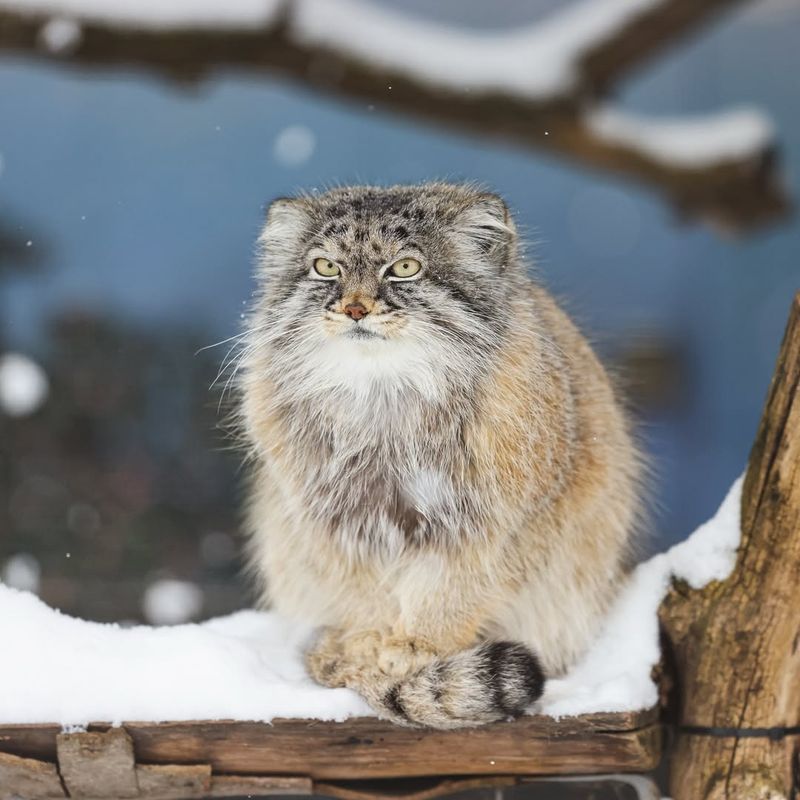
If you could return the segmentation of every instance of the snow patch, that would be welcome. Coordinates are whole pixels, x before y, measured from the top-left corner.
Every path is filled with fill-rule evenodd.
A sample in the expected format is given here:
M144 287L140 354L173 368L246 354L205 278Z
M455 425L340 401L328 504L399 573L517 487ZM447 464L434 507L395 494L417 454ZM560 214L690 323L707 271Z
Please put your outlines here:
M0 356L0 411L14 417L27 416L39 409L46 399L49 391L49 382L43 369L35 362L22 354L8 353Z
M351 690L318 687L305 673L300 654L310 631L288 623L274 614L244 611L200 624L169 627L131 627L82 621L49 608L36 597L0 584L0 639L3 643L3 657L0 661L0 683L15 690L0 692L0 720L4 723L50 722L65 725L84 725L92 721L226 719L269 721L276 717L311 718L337 720L371 713L365 703Z
M775 133L771 121L758 110L750 108L736 108L715 114L693 118L668 118L654 119L641 117L606 106L595 109L586 116L588 126L597 136L608 143L633 148L663 164L698 168L737 160L759 152L769 144Z
M103 22L116 27L135 27L153 29L186 28L214 28L263 27L274 21L283 4L283 0L227 0L223 3L213 0L116 0L112 2L105 0L3 0L2 9L31 14L47 14L63 18Z

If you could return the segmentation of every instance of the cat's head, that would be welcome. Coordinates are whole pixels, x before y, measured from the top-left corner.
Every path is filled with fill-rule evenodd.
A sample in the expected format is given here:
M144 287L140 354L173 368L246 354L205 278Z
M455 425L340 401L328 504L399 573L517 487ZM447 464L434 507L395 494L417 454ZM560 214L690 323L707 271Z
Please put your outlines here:
M258 278L263 294L253 325L270 328L273 345L293 348L295 353L325 353L338 359L397 359L403 351L441 359L488 347L501 336L507 322L508 301L519 273L516 232L506 205L499 197L468 186L434 183L386 188L352 187L272 202L259 243Z

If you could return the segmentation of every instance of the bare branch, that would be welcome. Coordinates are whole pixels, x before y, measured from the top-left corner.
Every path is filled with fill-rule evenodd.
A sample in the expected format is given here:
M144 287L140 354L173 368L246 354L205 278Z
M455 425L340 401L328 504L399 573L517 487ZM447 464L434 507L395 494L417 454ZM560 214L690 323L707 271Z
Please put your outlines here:
M630 69L725 8L735 0L594 0L571 5L541 23L508 33L480 35L408 18L361 0L266 0L262 14L245 17L195 19L146 17L128 9L126 18L112 16L114 10L78 18L82 0L0 0L0 49L86 67L129 67L149 69L179 81L196 80L214 68L278 73L347 98L360 100L439 124L541 150L592 168L611 172L660 190L683 217L699 217L727 230L742 231L775 219L786 212L788 203L776 170L775 146L771 135L752 137L734 152L704 136L706 151L704 159L671 158L669 152L654 153L645 140L610 134L596 123L595 97ZM648 133L657 132L657 123L649 123Z
M579 72L582 77L582 84L589 93L601 94L633 71L660 54L667 48L688 35L695 34L718 16L742 4L742 0L669 0L669 2L651 3L612 35L599 42L587 51L580 60Z

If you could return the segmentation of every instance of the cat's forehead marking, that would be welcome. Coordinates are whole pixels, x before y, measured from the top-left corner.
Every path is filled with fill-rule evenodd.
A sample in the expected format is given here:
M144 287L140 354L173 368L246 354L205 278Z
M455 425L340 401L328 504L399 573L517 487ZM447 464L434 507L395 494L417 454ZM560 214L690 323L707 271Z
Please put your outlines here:
M423 211L414 207L409 199L377 194L362 197L338 198L321 206L320 211L318 244L328 250L335 256L344 260L377 268L395 256L402 250L419 249L420 221L426 217Z

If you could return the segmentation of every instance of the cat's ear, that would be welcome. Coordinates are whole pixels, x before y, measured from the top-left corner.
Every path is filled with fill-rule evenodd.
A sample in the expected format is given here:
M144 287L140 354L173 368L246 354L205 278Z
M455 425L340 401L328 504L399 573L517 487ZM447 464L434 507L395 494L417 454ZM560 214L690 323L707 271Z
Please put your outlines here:
M502 198L492 193L480 193L474 200L458 217L457 223L460 234L468 238L470 242L489 264L501 272L508 266L513 257L517 234L510 212Z
M288 198L282 197L271 202L267 210L265 223L258 240L259 255L262 266L268 267L285 260L287 253L294 253L305 237L309 221L309 210L307 201L302 198Z

